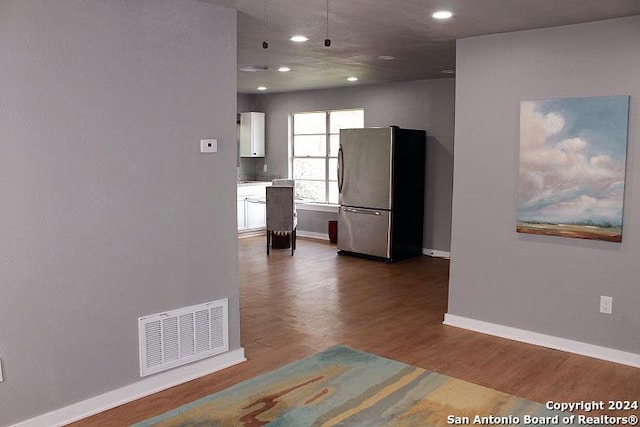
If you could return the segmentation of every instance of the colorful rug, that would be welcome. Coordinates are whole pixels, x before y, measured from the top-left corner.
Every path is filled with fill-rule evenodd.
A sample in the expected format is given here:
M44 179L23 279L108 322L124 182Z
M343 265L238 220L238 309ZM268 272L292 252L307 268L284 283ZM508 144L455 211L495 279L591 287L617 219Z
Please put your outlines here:
M568 418L569 414L547 410L543 405L484 387L371 354L358 351L342 346L336 346L325 351L285 366L137 424L133 427L161 426L226 427L289 426L293 427L312 426L420 426L443 426L455 424L514 425L548 424L571 425Z

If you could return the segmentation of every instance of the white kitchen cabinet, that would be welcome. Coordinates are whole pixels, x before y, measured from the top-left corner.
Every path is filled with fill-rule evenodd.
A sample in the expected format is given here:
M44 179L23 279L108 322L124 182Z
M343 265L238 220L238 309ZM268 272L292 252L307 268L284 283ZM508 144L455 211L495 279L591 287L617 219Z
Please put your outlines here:
M266 227L266 206L265 202L266 198L266 186L271 185L271 182L255 182L253 183L239 184L237 192L237 213L238 231L244 231L249 230L262 229Z
M266 205L264 196L260 198L252 197L248 197L246 200L246 221L247 229L266 228Z
M240 114L239 145L240 157L264 157L265 153L265 113L259 112L246 112Z
M238 197L237 202L237 217L238 231L247 230L246 217L246 197Z

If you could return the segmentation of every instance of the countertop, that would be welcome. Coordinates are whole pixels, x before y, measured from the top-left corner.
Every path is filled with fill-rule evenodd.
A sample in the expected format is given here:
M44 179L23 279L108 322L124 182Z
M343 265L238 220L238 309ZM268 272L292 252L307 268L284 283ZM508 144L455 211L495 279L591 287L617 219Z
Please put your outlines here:
M238 181L237 185L240 186L260 185L270 185L271 183L271 181Z

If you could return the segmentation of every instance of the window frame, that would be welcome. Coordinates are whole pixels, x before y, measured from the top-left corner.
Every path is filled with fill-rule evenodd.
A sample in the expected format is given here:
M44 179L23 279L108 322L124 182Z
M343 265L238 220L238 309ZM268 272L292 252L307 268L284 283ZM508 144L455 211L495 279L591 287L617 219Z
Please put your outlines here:
M324 197L323 201L316 200L314 203L333 206L338 206L340 202L330 202L330 183L337 183L337 176L333 179L331 179L330 163L333 158L336 162L338 158L338 153L331 157L331 135L337 135L339 139L339 133L331 133L331 113L337 112L358 111L362 111L362 125L364 128L364 108L360 107L358 108L336 109L326 110L291 112L290 119L290 157L290 173L291 177L295 177L295 168L294 164L296 159L320 159L324 160L324 179L295 179L298 181L319 182L323 182L325 186ZM296 156L295 149L295 136L324 136L325 140L325 152L324 156ZM325 117L325 133L301 134L295 134L295 116L302 114L313 114L316 113L324 113Z

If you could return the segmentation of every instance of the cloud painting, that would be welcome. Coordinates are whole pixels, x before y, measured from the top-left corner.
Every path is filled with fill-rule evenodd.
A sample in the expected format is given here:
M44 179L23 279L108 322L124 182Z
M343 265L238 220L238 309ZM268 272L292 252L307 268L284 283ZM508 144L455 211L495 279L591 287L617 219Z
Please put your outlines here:
M611 96L609 97L571 98L521 102L520 123L519 198L517 218L517 232L552 235L621 242L629 102L629 96Z

